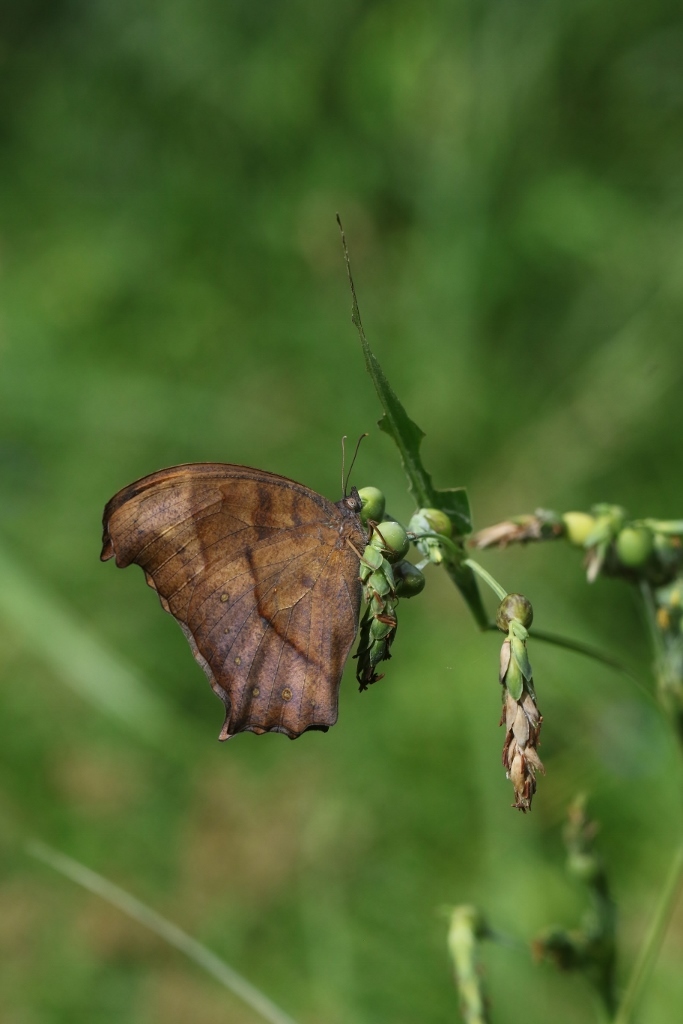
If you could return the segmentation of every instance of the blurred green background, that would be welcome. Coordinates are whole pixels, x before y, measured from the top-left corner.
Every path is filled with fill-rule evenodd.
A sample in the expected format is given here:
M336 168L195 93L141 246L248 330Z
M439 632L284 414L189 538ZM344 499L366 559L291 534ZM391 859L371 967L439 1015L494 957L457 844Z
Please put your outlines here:
M584 895L564 874L561 823L575 791L588 790L619 905L624 958L634 957L680 828L679 765L667 728L647 700L623 678L576 656L536 645L531 650L544 724L542 753L547 769L530 816L515 814L500 764L498 639L479 634L450 582L433 570L423 599L404 607L386 680L360 696L348 672L337 726L326 735L241 737L219 747L222 710L177 628L134 568L122 574L98 562L101 507L119 487L158 468L186 461L232 461L288 475L337 500L340 489L340 437L370 430L355 470L355 483L381 485L396 517L412 512L396 453L374 426L380 412L353 329L335 214L344 217L368 337L407 410L428 434L423 453L438 485L468 485L477 527L534 507L585 508L598 499L622 503L636 515L682 516L683 18L674 0L524 0L447 3L214 0L28 0L2 6L0 429L0 636L2 726L0 800L0 1016L4 1024L254 1022L256 1016L138 925L24 855L23 841L38 836L113 879L211 946L303 1024L432 1024L459 1019L446 951L444 905L476 901L501 930L527 938L549 923L577 924ZM537 624L599 644L647 674L649 655L635 603L619 583L584 584L577 554L557 545L482 557L508 589L523 590L535 604ZM586 986L512 950L491 947L485 957L497 1023L591 1020ZM647 996L645 1018L669 1024L682 1007L683 908L678 909Z

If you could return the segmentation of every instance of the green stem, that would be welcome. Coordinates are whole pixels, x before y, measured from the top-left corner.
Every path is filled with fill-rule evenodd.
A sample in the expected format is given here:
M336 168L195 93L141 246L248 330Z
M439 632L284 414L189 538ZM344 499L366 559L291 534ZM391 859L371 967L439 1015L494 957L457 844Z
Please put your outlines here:
M448 935L448 944L453 964L456 983L460 997L460 1012L466 1024L488 1024L490 1019L482 982L482 974L478 961L479 943L489 932L477 908L469 906L461 906L453 908Z
M662 669L663 658L664 654L664 647L661 633L657 624L655 604L651 588L645 581L641 581L640 586L640 591L645 611L645 616L651 643L655 660L655 673L658 677Z
M462 564L468 567L478 575L496 594L501 602L507 595L507 591L496 581L494 577L477 562L468 558L463 560Z
M550 632L538 629L534 626L530 630L530 636L534 639L580 654L622 673L629 678L650 701L657 703L650 689L639 679L629 671L625 664L615 657L602 651L594 646ZM497 628L492 625L492 629Z
M535 628L529 631L532 638L581 654L625 674L650 700L654 700L652 693L638 678L631 674L623 663L618 659L597 649L591 645L564 637L560 635ZM501 585L478 563L472 559L464 559L462 564L473 570L496 594L501 601L508 595ZM490 622L487 628L493 631L497 631L497 626ZM436 535L441 540L446 539Z
M639 586L654 658L653 669L655 675L657 703L658 707L667 717L672 726L677 741L679 755L683 755L683 713L680 706L680 698L676 699L675 692L679 685L679 670L677 661L671 663L665 637L657 622L657 607L652 588L643 580Z
M634 966L619 1008L612 1024L630 1024L635 1007L649 978L664 938L668 924L673 913L683 878L683 840L676 853L664 886L660 895L655 914Z
M459 589L479 627L483 631L488 630L489 620L472 569L463 558L463 548L444 535L431 531L426 531L419 533L409 532L408 537L414 541L424 538L431 538L437 540L446 553L443 563L444 567L453 581Z
M618 659L597 649L591 645L550 632L533 628L529 631L533 637L544 642L581 654L622 672L628 673L623 663Z
M486 631L490 622L478 588L475 573L461 562L462 552L460 552L457 561L450 556L444 559L444 567L449 576L458 588L477 624L481 631Z

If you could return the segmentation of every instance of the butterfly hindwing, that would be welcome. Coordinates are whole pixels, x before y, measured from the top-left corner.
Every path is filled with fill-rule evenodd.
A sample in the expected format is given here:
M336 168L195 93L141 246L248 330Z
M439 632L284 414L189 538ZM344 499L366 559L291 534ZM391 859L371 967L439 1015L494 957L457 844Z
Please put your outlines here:
M326 729L336 721L338 690L344 665L356 633L361 593L358 578L358 555L365 543L365 533L357 516L347 513L317 493L286 478L247 467L217 464L195 464L158 472L124 488L106 505L102 560L115 556L118 565L140 564L164 607L182 626L195 655L227 709L222 738L240 731L281 731L294 738L307 729Z

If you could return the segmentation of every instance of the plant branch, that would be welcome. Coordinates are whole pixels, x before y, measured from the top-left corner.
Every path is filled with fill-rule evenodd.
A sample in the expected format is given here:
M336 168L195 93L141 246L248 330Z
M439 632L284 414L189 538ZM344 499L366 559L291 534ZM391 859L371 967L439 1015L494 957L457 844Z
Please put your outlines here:
M664 646L661 633L657 624L655 604L651 588L648 583L643 580L640 583L640 592L645 613L645 617L651 644L655 661L655 673L658 677L662 669L662 664L664 656Z
M494 592L498 596L499 601L503 601L507 595L507 591L495 580L495 578L476 561L468 558L463 560L463 565L467 566L481 578Z
M610 654L604 652L592 645L588 644L550 632L532 627L530 631L531 638L580 654L623 674L651 701L659 708L653 693L640 679L631 672L621 660Z

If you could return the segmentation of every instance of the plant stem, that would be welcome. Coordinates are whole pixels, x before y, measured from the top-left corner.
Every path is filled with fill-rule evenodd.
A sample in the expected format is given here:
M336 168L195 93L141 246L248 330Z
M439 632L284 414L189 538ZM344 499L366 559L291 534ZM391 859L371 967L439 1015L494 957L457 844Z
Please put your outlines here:
M599 650L591 645L533 627L529 632L531 637L542 641L583 655L623 673L645 694L654 701L652 693L638 678L631 674L620 660ZM472 569L496 594L501 601L507 596L507 592L481 565L474 560L469 558L463 560L462 564ZM493 623L489 623L488 630L497 631L498 627ZM441 540L448 540L436 535ZM432 534L416 535L418 537Z
M660 949L683 882L683 840L677 850L667 878L661 893L654 917L635 963L620 1005L612 1024L630 1024L635 1007L648 980Z
M658 678L662 668L664 652L664 647L661 634L657 624L655 604L651 588L645 581L641 581L640 586L640 592L642 599L645 612L645 616L654 656L655 660L654 670Z
M507 591L496 581L494 577L477 562L468 558L463 560L462 564L473 570L497 595L500 601L504 600L507 595Z
M459 906L452 909L448 938L448 944L453 964L456 983L460 997L460 1010L466 1024L487 1024L490 1020L482 982L482 973L478 963L478 948L481 940L488 936L488 928L478 910L471 906Z
M602 651L594 646L550 632L543 630L539 630L534 626L529 630L531 638L583 655L620 672L627 676L659 709L659 705L650 689L639 679L629 671L625 664L615 657ZM498 628L492 625L491 629Z
M534 626L530 630L530 635L539 640L586 656L627 674L627 670L622 662L611 655L604 653L591 645L547 631L538 629Z

